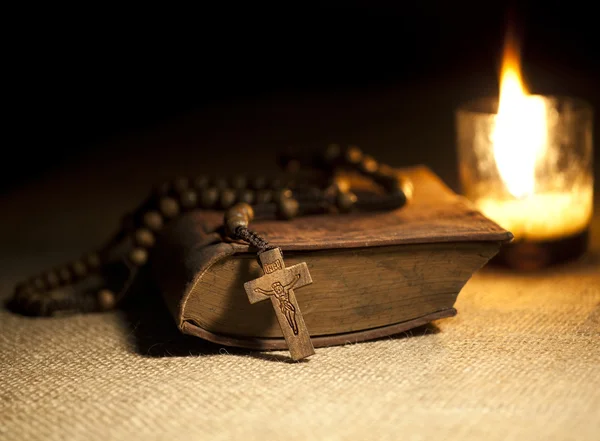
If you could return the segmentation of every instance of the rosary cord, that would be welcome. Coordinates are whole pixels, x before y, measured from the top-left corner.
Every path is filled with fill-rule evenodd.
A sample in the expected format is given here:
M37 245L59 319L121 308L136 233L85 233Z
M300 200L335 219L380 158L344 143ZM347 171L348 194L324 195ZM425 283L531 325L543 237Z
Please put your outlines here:
M300 216L337 212L393 210L402 207L410 197L410 183L385 164L380 164L353 145L343 149L333 143L323 151L297 160L286 156L284 165L287 170L296 169L298 164L312 166L311 171L321 172L319 187L303 180L298 183L286 183L279 179L270 181L261 176L252 180L239 176L229 180L221 178L212 179L206 176L200 176L194 179L180 178L159 187L132 214L125 216L120 230L102 249L67 264L32 277L17 286L9 305L14 311L25 315L46 316L64 312L94 312L114 309L125 296L139 269L146 265L157 237L164 227L184 213L197 209L213 210L218 209L225 210L225 225L229 238L246 242L260 252L276 248L247 227L254 217L254 211L261 218L291 219ZM349 183L336 180L335 171L344 169L358 171L384 190L384 194L356 193L349 191ZM85 290L65 290L59 289L75 283L85 285Z

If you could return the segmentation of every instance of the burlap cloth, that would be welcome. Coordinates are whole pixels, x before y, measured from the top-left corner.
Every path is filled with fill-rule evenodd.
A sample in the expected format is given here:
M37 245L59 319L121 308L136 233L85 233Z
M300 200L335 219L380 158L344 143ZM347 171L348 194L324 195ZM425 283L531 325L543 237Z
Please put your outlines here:
M458 316L393 338L319 350L307 363L286 363L285 353L256 354L217 347L178 335L168 317L152 306L141 306L142 312L122 312L50 319L28 319L0 311L0 440L231 440L423 440L427 439L494 440L600 440L600 225L596 217L590 253L583 260L547 272L524 276L486 268L469 281L457 301ZM116 226L118 216L145 192L148 182L139 178L135 154L119 163L103 161L101 155L65 169L2 197L3 215L0 292L5 299L17 281L58 262L70 259L94 245ZM156 176L181 170L162 157ZM53 188L53 199L38 194L43 189ZM385 131L379 126L373 128L379 138Z

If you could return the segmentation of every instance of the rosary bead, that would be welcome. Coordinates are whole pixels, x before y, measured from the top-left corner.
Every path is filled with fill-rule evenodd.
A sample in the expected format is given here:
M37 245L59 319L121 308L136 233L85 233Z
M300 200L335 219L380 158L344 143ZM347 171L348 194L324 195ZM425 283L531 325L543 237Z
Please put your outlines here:
M31 285L34 289L39 291L43 290L45 286L44 281L41 277L38 277L34 278L31 284Z
M101 263L99 255L96 253L90 253L86 258L86 262L90 269L95 269L99 268Z
M222 190L228 188L229 188L229 184L226 178L216 178L214 181L214 185L217 189Z
M114 309L116 304L116 298L115 294L111 291L107 289L103 289L97 292L97 297L98 305L101 311L106 311Z
M358 147L354 146L349 146L345 153L346 160L351 164L356 165L360 163L363 157L363 153L362 152Z
M61 282L61 283L66 284L70 282L72 278L72 274L68 267L62 267L58 272L59 278Z
M365 155L362 160L361 164L361 168L364 172L372 174L376 172L378 168L378 164L376 160L372 157L368 155Z
M281 218L286 219L291 219L297 216L299 212L299 204L297 200L293 198L289 197L290 198L284 198L280 199L278 206L278 214Z
M199 176L194 179L194 181L193 186L197 189L203 189L207 187L209 183L209 178L206 176Z
M50 271L45 274L44 280L45 279L46 286L50 289L52 289L58 287L60 280L58 274L54 271Z
M178 202L174 199L170 197L165 197L160 200L159 205L160 212L168 219L174 218L178 215L180 210Z
M233 235L239 227L247 228L249 224L254 218L254 210L249 204L245 203L238 203L233 206L227 210L224 218L227 231L229 235Z
M247 189L243 189L238 191L238 199L237 197L238 202L243 202L249 204L250 204L254 203L255 197L255 193L253 190Z
M357 201L357 196L353 193L348 191L346 192L342 192L338 193L336 200L336 204L340 212L345 213L350 212Z
M171 189L171 186L170 182L162 182L164 183L158 184L155 188L154 193L159 197L160 197L168 195Z
M221 191L220 200L220 207L224 209L226 209L232 206L236 201L237 196L235 191L232 189L225 189Z
M76 278L82 278L87 273L87 269L85 265L81 260L78 260L72 263L72 270Z
M282 179L276 178L274 179L272 179L269 183L269 187L274 190L279 190L283 188L284 186L284 181L283 183Z
M148 256L148 252L143 248L137 247L139 248L134 248L129 254L129 259L133 264L137 266L141 266L145 264L147 262Z
M185 191L189 186L189 179L185 177L178 177L180 178L176 178L173 182L173 188L177 193L181 193Z
M267 179L263 176L258 176L253 179L251 184L253 189L257 190L261 190L265 188L267 184Z
M201 196L201 201L200 201L202 208L207 208L205 209L213 208L217 202L219 198L219 191L215 187L211 187L203 190Z
M273 198L273 192L269 190L258 190L256 194L256 201L255 199L256 204L266 204L271 202Z
M235 189L244 189L248 184L248 180L245 176L241 175L240 175L233 177L231 181L231 186Z
M340 146L337 144L331 144L326 147L324 154L324 157L325 161L330 162L330 163L335 161L340 157L341 151Z
M148 227L151 231L158 232L163 226L163 219L160 213L156 211L151 211L144 214L143 219L143 224Z
M153 234L149 229L145 228L139 228L135 233L134 239L136 244L142 247L149 248L153 246L155 242L155 238Z
M189 189L181 193L180 199L180 203L183 209L188 210L192 209L196 207L198 203L198 196L196 191Z

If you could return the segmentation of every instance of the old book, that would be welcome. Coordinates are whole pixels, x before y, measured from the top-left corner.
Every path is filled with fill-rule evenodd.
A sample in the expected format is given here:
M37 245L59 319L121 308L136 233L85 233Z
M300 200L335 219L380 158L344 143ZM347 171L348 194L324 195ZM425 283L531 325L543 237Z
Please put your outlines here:
M288 221L255 221L251 227L273 244L281 247L287 267L305 261L314 282L295 293L315 347L356 342L395 334L438 319L455 315L454 304L462 288L472 275L492 258L512 235L474 209L465 199L455 194L433 173L424 166L398 170L411 179L414 186L413 197L408 205L396 211L303 217ZM154 275L180 331L220 344L264 350L287 348L270 301L250 305L243 283L263 275L255 254L245 244L225 241L221 236L222 212L200 211L185 216L162 235L154 259Z

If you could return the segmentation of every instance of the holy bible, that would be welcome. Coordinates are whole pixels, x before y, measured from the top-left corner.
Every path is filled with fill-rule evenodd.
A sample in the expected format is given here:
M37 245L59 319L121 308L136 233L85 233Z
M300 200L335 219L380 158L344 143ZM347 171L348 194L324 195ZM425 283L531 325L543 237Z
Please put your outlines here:
M251 228L280 250L288 268L306 262L306 271L295 271L311 279L303 281L301 289L294 289L301 315L315 347L352 343L396 334L438 319L455 315L455 301L465 283L498 252L502 245L512 240L512 234L485 217L462 197L452 192L434 173L423 165L397 170L413 182L413 194L407 206L392 211L306 216L287 221L273 220L252 222ZM288 349L272 304L259 300L269 294L268 290L255 290L266 295L253 301L245 292L244 285L270 272L259 264L256 254L247 244L228 240L223 231L223 212L197 211L184 216L169 227L159 239L153 258L153 274L180 331L220 344L260 350ZM291 275L286 285L274 282L274 292L284 292L287 286L296 283ZM283 309L294 331L292 317Z

